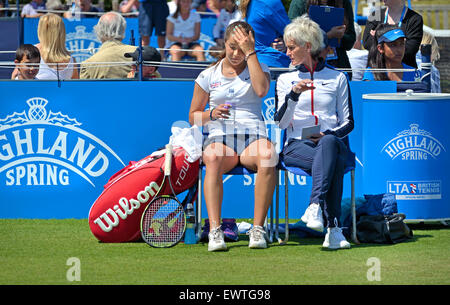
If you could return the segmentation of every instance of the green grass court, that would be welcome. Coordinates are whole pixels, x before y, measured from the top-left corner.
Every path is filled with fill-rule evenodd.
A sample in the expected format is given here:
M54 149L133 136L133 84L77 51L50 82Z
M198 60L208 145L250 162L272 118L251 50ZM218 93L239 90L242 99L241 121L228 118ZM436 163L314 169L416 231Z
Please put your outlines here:
M322 250L321 245L323 240L319 238L301 239L292 236L288 244L283 247L274 242L267 250L248 249L248 236L242 234L239 242L227 243L230 251L210 253L207 250L207 244L185 245L181 243L170 249L155 249L142 242L115 244L99 243L90 231L87 219L77 220L56 220L0 219L0 263L1 267L0 284L86 285L95 284L126 284L237 285L344 284L368 285L405 284L430 284L435 285L450 284L450 228L440 225L410 225L414 233L414 237L411 241L394 245L382 245L370 244L352 245L352 249L335 251ZM68 281L66 275L72 265L66 263L70 257L78 258L80 265L80 281ZM367 275L372 264L367 265L368 260L374 257L380 261L380 281L369 281Z

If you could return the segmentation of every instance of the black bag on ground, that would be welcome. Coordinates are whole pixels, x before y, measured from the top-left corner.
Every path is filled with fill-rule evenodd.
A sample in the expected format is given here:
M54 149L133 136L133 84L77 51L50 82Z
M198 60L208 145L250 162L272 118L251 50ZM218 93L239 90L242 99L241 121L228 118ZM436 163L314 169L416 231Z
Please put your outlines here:
M362 215L357 222L357 238L362 243L384 243L393 244L405 241L406 240L412 238L413 234L412 230L407 225L404 221L405 217L405 214L397 213L390 215Z

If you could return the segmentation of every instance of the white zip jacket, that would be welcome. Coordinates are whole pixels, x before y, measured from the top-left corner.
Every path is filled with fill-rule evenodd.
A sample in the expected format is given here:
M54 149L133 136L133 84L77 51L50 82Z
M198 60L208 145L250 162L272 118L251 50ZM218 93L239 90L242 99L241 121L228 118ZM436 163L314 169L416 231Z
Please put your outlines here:
M320 125L320 131L326 134L332 134L340 138L344 138L352 131L354 126L353 113L350 92L347 78L344 73L337 71L326 66L325 62L322 61L318 63L313 71L309 71L304 65L300 65L296 71L285 73L279 76L276 86L276 111L274 117L276 124L282 129L287 129L287 142L290 138L301 139L302 131L302 127L309 127L315 125ZM302 79L309 79L313 80L315 89L298 94L292 91L292 86Z

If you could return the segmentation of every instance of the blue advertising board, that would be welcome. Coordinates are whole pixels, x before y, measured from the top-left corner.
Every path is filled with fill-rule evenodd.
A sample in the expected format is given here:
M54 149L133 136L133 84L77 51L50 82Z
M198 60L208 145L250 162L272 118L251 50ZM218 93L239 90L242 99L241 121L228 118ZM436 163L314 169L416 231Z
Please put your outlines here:
M138 161L165 145L169 141L171 126L176 122L187 122L193 87L193 81L65 81L59 85L53 81L2 81L0 85L2 93L0 100L0 187L1 191L0 218L86 218L90 208L111 176L131 161ZM240 177L226 178L226 187L231 193L239 191L242 206L228 206L229 198L224 200L224 214L245 217L253 217L252 192L242 191L242 187L252 187L253 177ZM274 97L266 98L266 103L273 108Z
M188 115L194 84L192 80L172 80L138 81L131 80L111 81L89 81L79 80L58 82L54 81L0 81L0 191L0 218L87 218L90 208L111 176L132 161L138 161L165 145L169 140L171 128L174 123L187 125ZM222 217L253 218L253 188L255 181L255 175L224 176L224 196ZM289 174L291 204L289 214L293 218L299 218L308 204L312 181L308 178ZM392 92L396 89L388 82L368 82L364 86L351 83L353 104L356 111L355 118L361 117L362 92L373 92L378 88L379 92ZM271 82L269 94L263 98L263 113L271 139L280 145L281 131L275 127L273 120L275 101L275 82ZM362 148L360 121L356 119L355 128L350 137L352 149L359 155ZM357 197L363 194L362 186L361 164L356 167L357 183ZM350 182L347 174L344 183L344 197L350 197ZM284 178L280 175L280 193L284 192ZM282 207L280 215L284 218L284 212ZM203 217L207 216L203 206Z

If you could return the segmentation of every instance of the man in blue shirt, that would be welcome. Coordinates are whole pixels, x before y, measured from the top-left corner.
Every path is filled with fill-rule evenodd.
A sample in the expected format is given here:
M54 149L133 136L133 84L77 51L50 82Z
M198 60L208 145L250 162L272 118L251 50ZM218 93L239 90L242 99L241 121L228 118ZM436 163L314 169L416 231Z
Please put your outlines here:
M259 61L271 67L289 67L290 59L284 52L281 52L271 47L271 45L275 39L282 37L285 26L289 24L290 20L282 3L281 0L251 0L244 12L242 5L243 1L241 1L241 8L243 16L247 22L251 25L255 32L255 38L256 42L255 47Z

